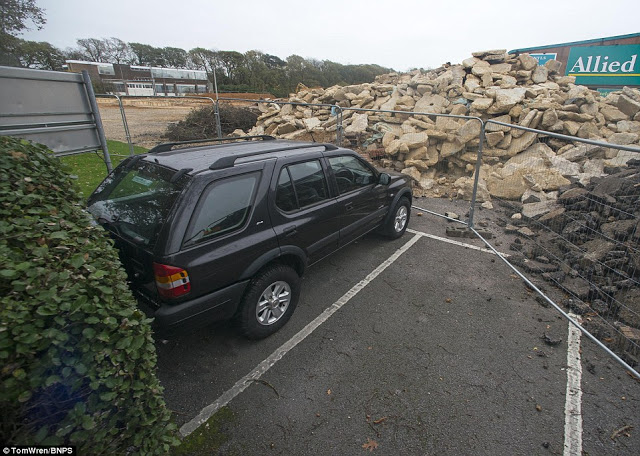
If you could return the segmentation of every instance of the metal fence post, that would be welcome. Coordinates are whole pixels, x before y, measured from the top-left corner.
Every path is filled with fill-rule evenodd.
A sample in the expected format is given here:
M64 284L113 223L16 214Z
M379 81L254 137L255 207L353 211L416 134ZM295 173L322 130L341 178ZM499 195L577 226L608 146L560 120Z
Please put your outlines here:
M109 153L105 135L93 88L88 72L89 71L83 70L82 75L90 104L94 118L103 153L104 160L109 174L113 169Z
M117 95L113 95L118 101L120 110L126 137L130 152L130 156L133 156L135 154L130 134L123 104L121 98Z
M341 147L343 139L343 111L341 107L337 105L334 105L336 109L337 113L336 136L336 146Z
M220 117L219 105L219 101L217 98L214 103L214 115L216 123L217 136L218 138L222 138L222 133Z
M478 186L480 173L482 162L482 157L483 147L485 132L485 124L481 120L481 126L476 164L473 189L469 213L468 226L473 229L473 222L475 206L477 195Z

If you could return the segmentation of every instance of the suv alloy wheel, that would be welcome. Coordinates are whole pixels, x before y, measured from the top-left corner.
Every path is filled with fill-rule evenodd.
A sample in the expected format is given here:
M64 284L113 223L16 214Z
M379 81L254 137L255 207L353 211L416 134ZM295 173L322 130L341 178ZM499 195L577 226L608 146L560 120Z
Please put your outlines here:
M274 333L284 326L293 313L298 301L300 290L300 279L295 270L288 266L280 264L274 264L261 272L252 280L244 296L239 312L239 317L241 329L244 335L251 339L262 339Z
M411 203L406 197L402 197L393 209L392 215L384 228L384 235L392 239L400 238L403 235L407 228L410 216Z

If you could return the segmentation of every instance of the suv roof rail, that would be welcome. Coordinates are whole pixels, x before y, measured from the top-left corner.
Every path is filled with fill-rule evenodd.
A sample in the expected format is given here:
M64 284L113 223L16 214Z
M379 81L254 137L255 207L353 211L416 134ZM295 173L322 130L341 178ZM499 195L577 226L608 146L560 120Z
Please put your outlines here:
M173 147L178 145L197 144L202 143L217 142L239 140L251 140L255 139L268 140L275 140L276 138L272 136L268 135L256 135L254 136L240 136L236 137L214 138L205 139L199 140L181 141L158 144L148 151L147 153L158 153L171 151Z
M256 151L242 153L220 157L213 162L209 167L209 169L214 170L233 167L237 159L253 156L255 156L277 152L291 150L312 148L321 146L325 148L325 151L336 150L339 148L333 144L319 143L310 143L312 144L293 145L272 149Z

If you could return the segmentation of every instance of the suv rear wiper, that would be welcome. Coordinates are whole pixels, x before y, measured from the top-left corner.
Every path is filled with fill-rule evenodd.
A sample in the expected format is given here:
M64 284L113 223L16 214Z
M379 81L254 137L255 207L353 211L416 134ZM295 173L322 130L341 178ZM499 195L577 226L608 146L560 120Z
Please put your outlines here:
M120 222L118 215L114 219L110 219L106 217L101 215L97 220L101 225L106 225L112 228L115 233L122 237L126 237L130 239L137 244L146 244L147 241L141 236L129 229L123 230L118 226ZM127 224L127 222L123 222Z
M97 222L101 225L106 225L112 228L117 234L121 235L121 234L120 230L116 224L119 218L120 217L116 216L112 219L107 217L103 215L101 215L97 218Z

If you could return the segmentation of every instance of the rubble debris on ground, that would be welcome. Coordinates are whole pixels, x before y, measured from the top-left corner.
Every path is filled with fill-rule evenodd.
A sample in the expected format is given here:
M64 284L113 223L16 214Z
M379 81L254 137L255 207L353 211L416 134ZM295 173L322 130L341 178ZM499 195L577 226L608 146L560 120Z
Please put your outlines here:
M577 314L604 318L613 323L617 332L597 327L597 319L590 323L610 346L624 352L627 360L634 366L640 361L640 270L640 160L632 160L612 174L592 178L585 187L579 182L560 188L555 198L543 202L516 203L501 201L501 205L520 212L520 219L508 218L515 233L522 232L521 224L531 232L528 236L520 236L509 246L515 252L510 261L560 287L571 297L563 301L563 305Z

